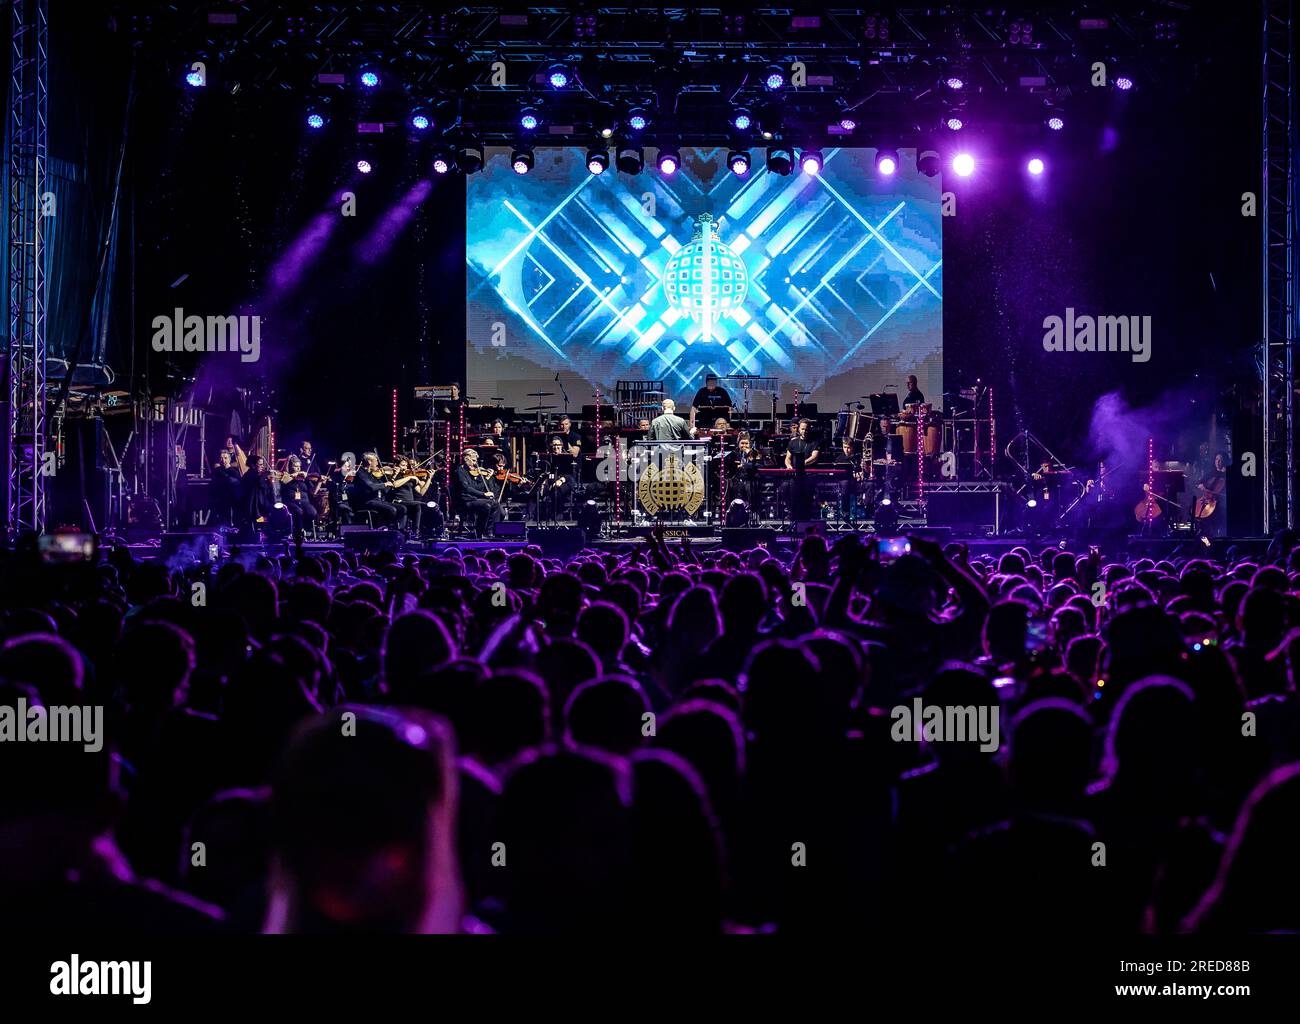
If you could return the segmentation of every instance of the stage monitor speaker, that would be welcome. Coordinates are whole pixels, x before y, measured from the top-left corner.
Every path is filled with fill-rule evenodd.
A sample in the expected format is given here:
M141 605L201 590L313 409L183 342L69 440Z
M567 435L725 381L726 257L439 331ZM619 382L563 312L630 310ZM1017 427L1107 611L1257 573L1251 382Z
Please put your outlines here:
M722 528L722 542L725 549L732 551L745 551L762 546L770 546L776 543L777 537L777 530L772 528L737 527L735 528Z
M999 521L998 510L999 493L995 491L982 492L931 492L926 494L926 519L929 526L951 527L956 530L972 530L992 527Z
M524 539L527 535L527 524L522 521L502 521L493 524L493 536L499 538Z
M366 553L387 552L396 552L400 550L404 539L402 534L397 530L361 529L345 529L342 538L345 551Z
M581 528L574 526L529 526L527 530L527 539L530 544L538 544L546 556L559 556L576 553L588 544L586 534Z

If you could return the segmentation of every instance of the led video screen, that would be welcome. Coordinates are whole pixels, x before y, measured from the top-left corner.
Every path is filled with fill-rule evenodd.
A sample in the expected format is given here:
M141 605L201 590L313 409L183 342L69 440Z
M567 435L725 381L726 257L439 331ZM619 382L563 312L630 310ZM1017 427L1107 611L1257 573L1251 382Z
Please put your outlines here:
M894 176L877 174L874 149L827 149L821 174L769 172L759 149L747 175L733 174L726 149L683 149L677 173L660 175L649 148L643 173L589 172L585 148L538 149L530 173L515 173L508 149L489 150L482 172L467 179L467 394L474 400L517 407L591 404L596 388L609 396L618 380L662 380L668 397L687 403L709 373L778 378L782 403L793 401L795 389L826 412L886 388L903 390L906 375L916 373L921 390L937 405L942 389L942 232L940 180L917 173L913 151L904 151ZM769 411L766 396L752 408Z

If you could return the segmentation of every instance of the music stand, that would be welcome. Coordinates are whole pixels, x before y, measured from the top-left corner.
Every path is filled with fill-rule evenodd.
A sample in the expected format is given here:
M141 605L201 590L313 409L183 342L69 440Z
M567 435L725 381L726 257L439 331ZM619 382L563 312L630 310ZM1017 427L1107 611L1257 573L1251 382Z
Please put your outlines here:
M894 418L898 416L900 409L897 393L892 392L884 392L869 395L873 415L877 417L885 417Z

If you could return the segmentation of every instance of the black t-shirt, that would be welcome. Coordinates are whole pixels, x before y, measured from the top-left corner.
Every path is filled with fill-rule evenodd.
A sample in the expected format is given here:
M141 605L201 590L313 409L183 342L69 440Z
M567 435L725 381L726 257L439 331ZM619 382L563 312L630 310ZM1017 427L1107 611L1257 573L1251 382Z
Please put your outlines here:
M567 433L562 432L558 432L553 436L559 436L562 440L567 453L573 447L577 447L581 450L582 440L580 433L576 430L571 430Z
M923 393L918 389L912 389L907 392L903 402L904 405L917 404L924 403L925 399Z
M703 409L731 408L732 404L729 394L719 386L711 391L706 387L698 390L692 401L692 407Z
M807 458L819 449L817 444L810 439L801 439L797 437L790 441L788 449L791 459L792 468L797 472L803 472L806 467Z

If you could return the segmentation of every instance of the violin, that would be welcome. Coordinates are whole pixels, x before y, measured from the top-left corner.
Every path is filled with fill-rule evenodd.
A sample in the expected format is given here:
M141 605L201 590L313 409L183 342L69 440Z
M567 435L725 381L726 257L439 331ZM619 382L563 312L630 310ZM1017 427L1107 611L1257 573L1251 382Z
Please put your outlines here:
M528 482L524 477L517 473L509 470L505 466L501 466L494 472L494 477L497 482L507 482L513 484L527 484Z

